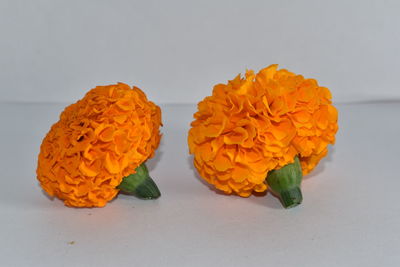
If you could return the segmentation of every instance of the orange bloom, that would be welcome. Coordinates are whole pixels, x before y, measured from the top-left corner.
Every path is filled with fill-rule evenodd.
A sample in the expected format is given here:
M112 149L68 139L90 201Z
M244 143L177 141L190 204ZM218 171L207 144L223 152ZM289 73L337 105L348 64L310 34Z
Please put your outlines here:
M194 115L195 120L191 123L188 138L190 153L194 155L194 164L202 177L209 183L228 194L235 193L243 197L249 196L253 191L262 192L266 190L267 186L264 182L270 170L278 169L294 161L295 155L299 156L304 175L310 172L327 153L328 144L333 144L338 127L337 123L338 115L336 108L331 104L331 94L327 88L319 86L316 80L308 79L283 69L278 70L278 65L272 65L255 74L251 71L247 71L244 79L240 75L227 83L214 86L213 93L198 104L198 110Z
M138 166L153 156L160 141L161 110L158 106L147 100L146 95L137 87L130 88L127 84L119 83L115 85L99 86L89 91L84 98L69 106L61 113L59 121L53 125L42 143L38 160L37 177L43 189L51 196L56 196L64 201L65 205L77 207L101 207L116 196L119 190L116 188L125 176L132 174Z

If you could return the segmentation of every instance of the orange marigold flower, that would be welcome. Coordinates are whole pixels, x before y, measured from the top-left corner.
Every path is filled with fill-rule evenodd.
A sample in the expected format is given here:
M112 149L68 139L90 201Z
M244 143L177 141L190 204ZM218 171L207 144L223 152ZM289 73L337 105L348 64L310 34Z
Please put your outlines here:
M327 88L319 86L316 80L308 79L283 69L278 70L278 65L271 65L255 74L251 70L246 72L245 77L238 76L226 84L219 84L214 86L213 93L198 104L198 110L194 115L195 120L191 124L188 136L189 152L194 155L194 164L202 177L209 183L228 194L234 193L247 198L253 191L262 192L268 188L265 182L268 172L282 167L294 161L296 155L299 157L303 174L309 173L327 153L328 144L333 144L338 127L337 123L338 115L336 108L332 105L330 92Z
M136 168L153 156L160 141L161 112L159 107L152 102L148 101L145 94L137 87L131 87L122 83L106 86L99 86L89 91L84 98L69 106L61 113L59 121L53 125L42 143L38 160L37 177L43 189L51 196L56 196L64 201L65 205L77 207L101 207L116 196L119 190L116 188L125 176L135 173Z

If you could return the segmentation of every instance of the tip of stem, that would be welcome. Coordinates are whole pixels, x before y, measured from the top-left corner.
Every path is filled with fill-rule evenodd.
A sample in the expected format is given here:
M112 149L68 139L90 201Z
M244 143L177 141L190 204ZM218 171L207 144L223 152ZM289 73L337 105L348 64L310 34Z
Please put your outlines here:
M280 196L283 206L288 209L288 208L292 208L299 205L302 201L303 199L301 191L299 187L296 187L291 189L283 191L280 194Z
M155 199L161 196L161 194L156 184L149 175L145 163L143 163L138 167L136 168L136 172L123 178L122 183L116 187L123 193L134 195L142 199Z
M162 195L161 194L157 186L153 180L149 177L148 177L140 184L139 184L135 190L134 194L138 197L144 199L156 199L160 197Z

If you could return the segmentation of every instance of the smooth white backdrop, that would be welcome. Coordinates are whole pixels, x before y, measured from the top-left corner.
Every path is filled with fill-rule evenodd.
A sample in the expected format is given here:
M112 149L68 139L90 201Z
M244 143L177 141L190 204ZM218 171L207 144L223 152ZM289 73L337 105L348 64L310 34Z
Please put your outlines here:
M400 1L343 0L317 1L215 1L171 1L38 0L32 1L0 0L0 215L0 266L241 266L332 266L351 267L400 266L400 207L398 203L400 183L397 173L400 129L400 102L342 104L337 102L365 101L400 99L397 79L400 68L399 41ZM319 83L330 88L339 111L339 130L336 144L314 172L305 178L302 187L304 198L302 206L289 210L283 209L278 199L270 194L245 198L218 194L202 182L188 153L187 134L197 101L210 94L214 84L228 80L249 67L256 70L274 62L297 73L318 79ZM81 98L87 90L97 85L114 83L120 81L139 86L162 108L164 125L162 142L155 157L148 162L151 175L160 187L162 198L152 201L145 201L121 194L103 209L69 209L58 199L49 200L41 190L36 177L37 158L42 140L66 104ZM175 105L169 103L192 103Z
M195 103L210 93L214 84L224 82L249 68L256 70L273 63L305 76L315 78L323 85L331 89L336 102L343 102L400 98L398 75L400 67L400 30L400 1L371 0L301 1L217 1L213 0L193 1L131 1L79 0L62 1L42 0L34 1L0 0L0 60L1 102L71 102L81 98L86 91L95 86L114 83L119 81L138 86L146 91L150 99L158 103Z

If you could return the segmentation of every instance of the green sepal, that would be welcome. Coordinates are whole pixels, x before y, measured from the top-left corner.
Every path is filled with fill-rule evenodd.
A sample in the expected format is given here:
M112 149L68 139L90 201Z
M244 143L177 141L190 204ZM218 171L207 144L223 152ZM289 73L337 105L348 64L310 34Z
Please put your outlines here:
M302 171L300 161L296 155L294 162L286 165L279 169L270 171L267 176L266 181L270 188L281 200L284 207L287 208L295 207L301 203L303 198L300 187L302 179Z
M135 170L136 173L124 177L121 183L117 188L124 193L131 194L143 199L155 199L161 196L161 194L157 186L153 180L149 175L148 170L144 162Z

